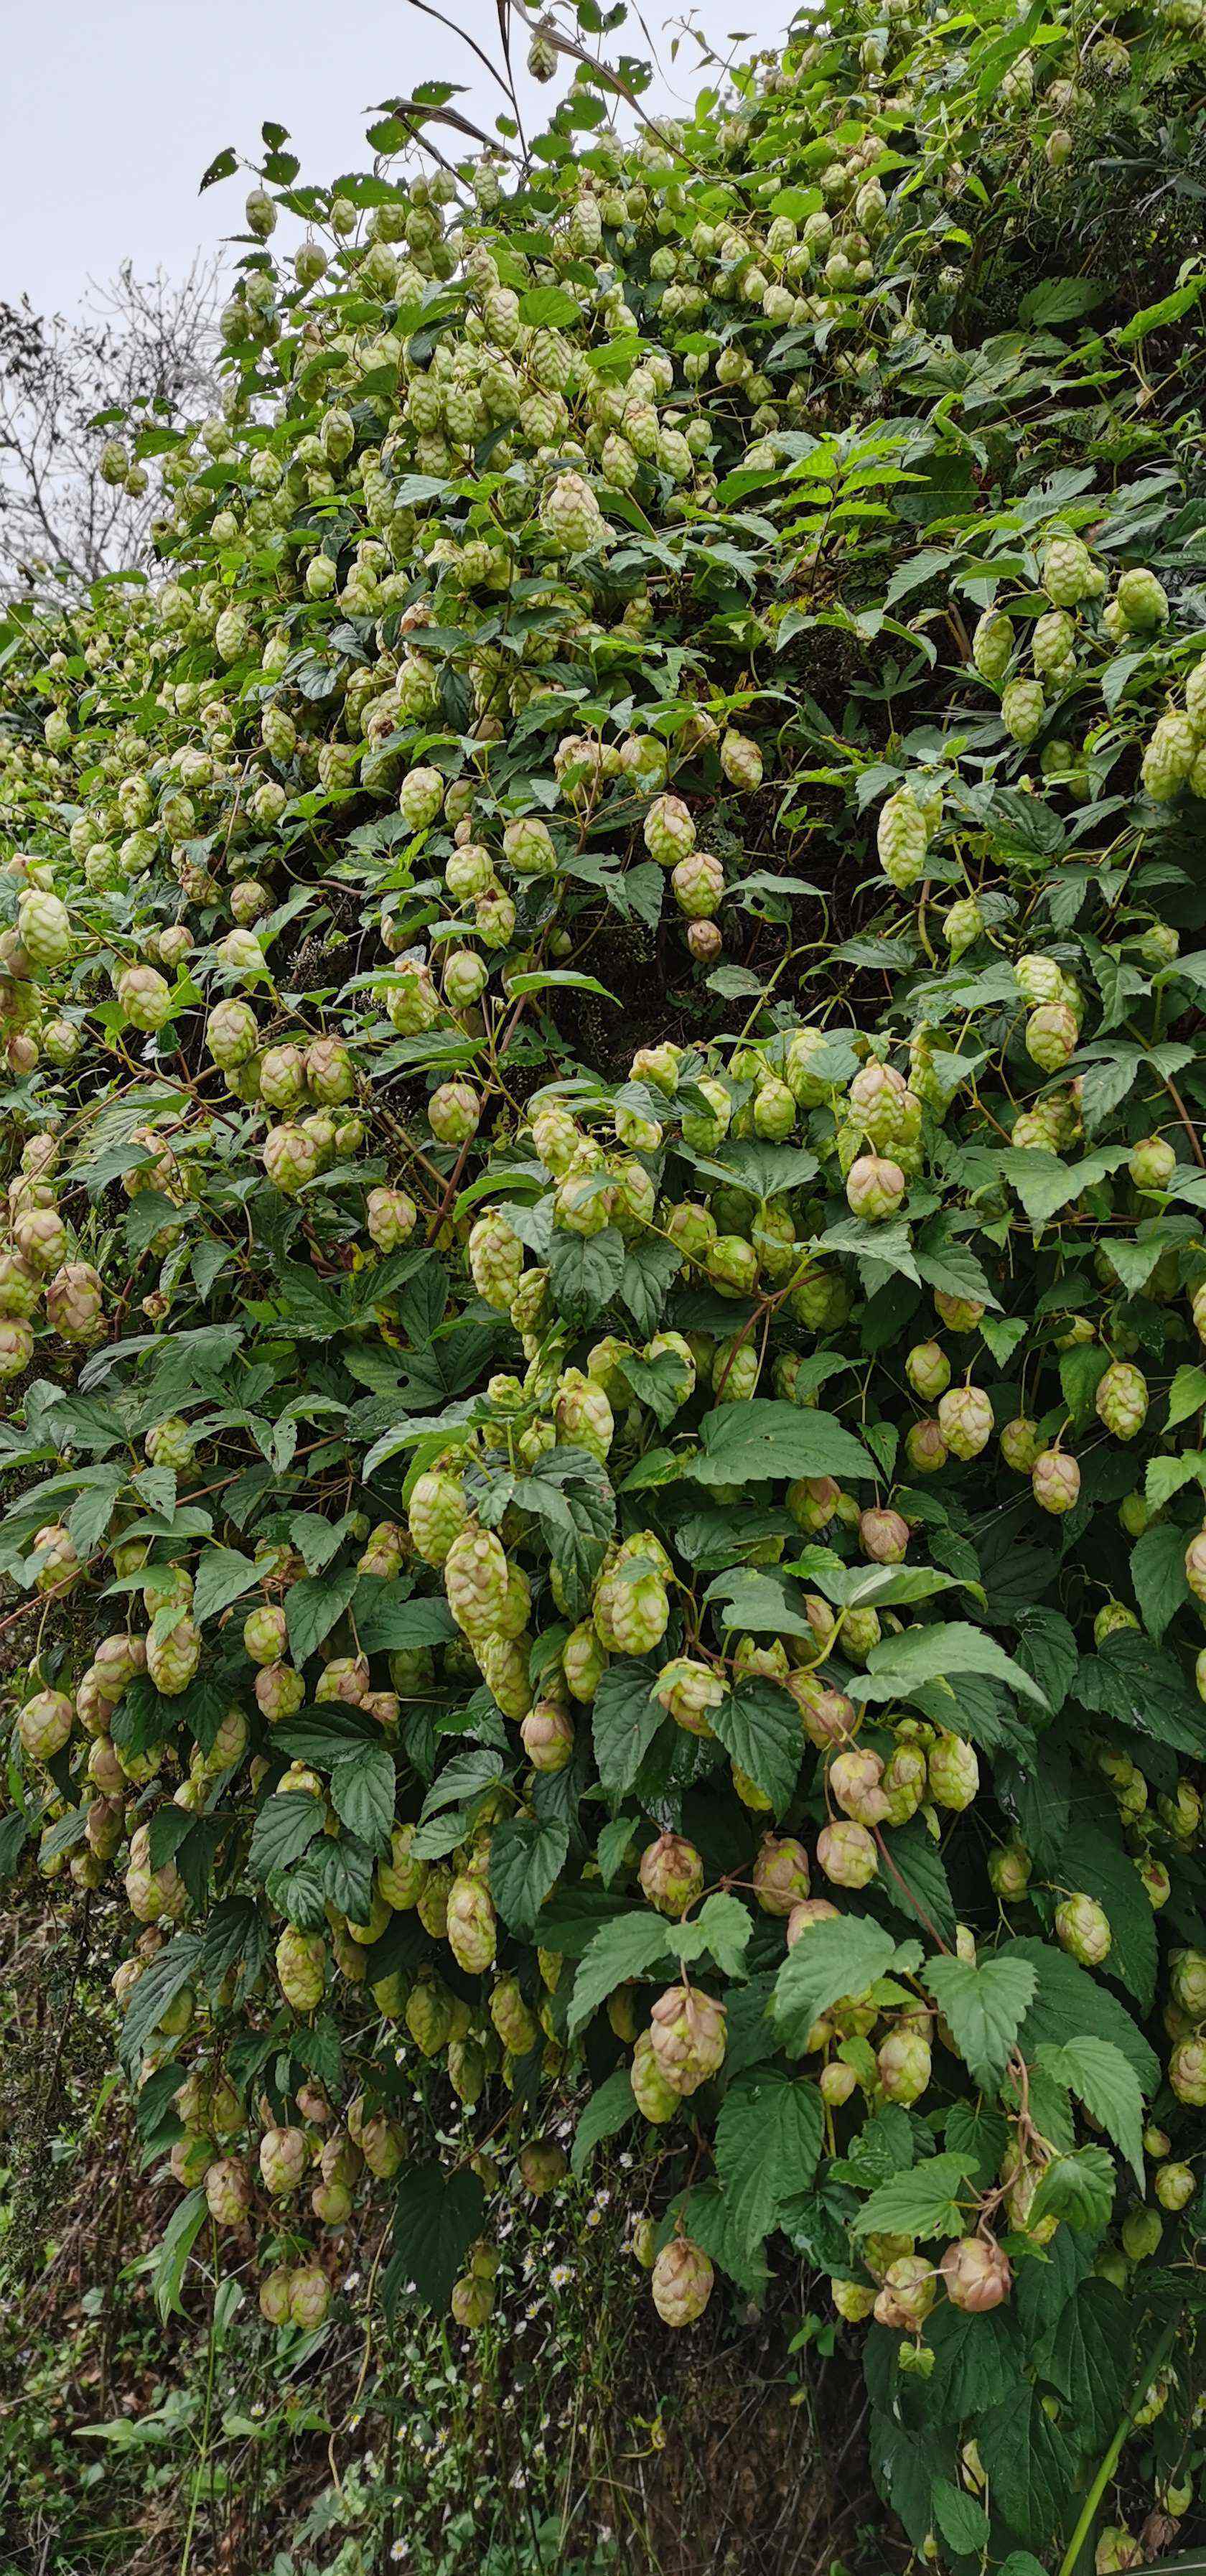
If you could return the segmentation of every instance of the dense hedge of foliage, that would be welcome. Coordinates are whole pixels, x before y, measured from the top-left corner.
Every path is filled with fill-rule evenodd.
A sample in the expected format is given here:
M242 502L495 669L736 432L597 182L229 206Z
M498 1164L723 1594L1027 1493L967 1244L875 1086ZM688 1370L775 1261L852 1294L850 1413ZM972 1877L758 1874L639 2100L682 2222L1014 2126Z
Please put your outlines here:
M113 423L104 472L162 477L161 576L15 619L3 669L7 1241L0 1255L5 1571L21 1650L2 1852L127 1927L116 1983L144 2135L185 2194L161 2261L170 2296L202 2223L258 2232L264 2315L294 2337L318 2325L352 2198L377 2191L393 2240L372 2296L421 2296L489 2332L494 2195L557 2186L559 2113L576 2110L575 2165L628 2130L636 2249L667 2327L690 2326L724 2278L754 2296L785 2242L820 2268L864 2345L880 2493L925 2555L1032 2576L1101 2521L1118 2456L1170 2529L1190 2504L1206 2057L1200 1770L1206 1749L1206 1364L1202 815L1206 810L1206 602L1201 560L1201 14L1196 0L1100 20L843 1L672 125L635 114L641 67L608 72L542 21L531 63L563 89L547 130L462 163L444 85L382 112L372 172L311 188L270 126L224 325L227 404L194 435Z

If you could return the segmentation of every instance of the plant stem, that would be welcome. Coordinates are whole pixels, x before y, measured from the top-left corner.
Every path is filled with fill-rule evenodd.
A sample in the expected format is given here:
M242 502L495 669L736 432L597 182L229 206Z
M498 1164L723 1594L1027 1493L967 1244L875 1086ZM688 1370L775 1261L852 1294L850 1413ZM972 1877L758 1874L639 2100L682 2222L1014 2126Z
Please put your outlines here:
M1058 2576L1076 2576L1077 2566L1102 2498L1115 2470L1136 2412L1146 2399L1150 2387L1175 2338L1178 2322L1174 2319L1166 2328L1140 2375L1127 2408L1095 2475L1058 2571Z

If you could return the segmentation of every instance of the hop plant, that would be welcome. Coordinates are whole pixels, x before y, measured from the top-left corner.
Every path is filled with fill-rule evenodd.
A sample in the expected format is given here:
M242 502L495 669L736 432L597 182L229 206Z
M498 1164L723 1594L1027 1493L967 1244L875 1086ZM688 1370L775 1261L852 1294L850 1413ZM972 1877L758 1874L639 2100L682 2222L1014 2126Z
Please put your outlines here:
M680 2236L672 2239L657 2256L651 2275L651 2292L657 2312L663 2323L677 2329L697 2322L707 2306L714 2283L714 2267L703 2249L686 2237Z
M704 1864L698 1851L682 1837L665 1831L642 1854L639 1871L640 1884L649 1904L674 1920L684 1915L701 1894L704 1883Z
M724 2007L698 1990L680 1986L666 1990L653 2007L650 2025L651 2049L659 2071L670 2090L680 2097L692 2095L719 2070L725 2055L727 2014Z
M1112 1933L1108 1917L1100 1904L1088 1895L1077 1892L1063 1899L1055 1908L1054 1927L1059 1942L1083 1967L1099 1966L1109 1954L1112 1947Z
M1075 1459L1059 1448L1043 1449L1035 1458L1031 1472L1031 1483L1035 1501L1041 1509L1058 1516L1072 1511L1079 1497L1081 1480L1079 1467Z

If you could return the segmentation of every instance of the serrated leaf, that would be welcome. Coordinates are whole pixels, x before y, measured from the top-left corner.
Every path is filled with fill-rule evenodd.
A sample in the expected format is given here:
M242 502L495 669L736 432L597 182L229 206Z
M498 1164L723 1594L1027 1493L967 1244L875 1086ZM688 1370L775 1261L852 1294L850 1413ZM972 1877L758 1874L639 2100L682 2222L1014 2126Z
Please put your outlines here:
M824 2110L816 2084L773 2067L761 2067L745 2074L729 2087L717 2121L714 2149L717 2172L729 2206L730 2224L747 2252L753 2252L773 2229L781 2203L811 2184L819 2159L824 2129Z
M262 1569L240 1551L225 1547L204 1549L197 1566L192 1614L199 1627L261 1582Z
M975 2199L967 2178L967 2159L947 2150L925 2160L918 2166L894 2175L875 2189L853 2218L855 2233L902 2232L926 2240L956 2236L962 2233Z
M180 2291L194 2244L209 2216L207 2199L203 2188L198 2186L191 2190L173 2211L155 2254L151 2277L152 2294L161 2320L166 2323L168 2316L185 2314Z
M1118 2048L1132 2068L1146 2097L1152 2094L1160 2080L1161 2066L1124 2006L1086 1970L1051 1943L1029 1935L1017 1939L995 1955L1024 1958L1035 1968L1038 1986L1021 2032L1021 2047L1028 2058L1043 2044L1059 2045L1086 2035L1105 2038Z
M603 1925L592 1936L583 1953L575 1979L567 2025L569 2038L574 2038L618 1985L647 1977L653 1968L667 1964L671 1957L666 1938L666 1925L661 1917L646 1910L630 1910Z
M699 1912L688 1920L667 1926L667 1944L680 1960L690 1961L709 1953L722 1974L731 1977L743 1977L745 1954L754 1928L749 1914L737 1896L717 1891L706 1899Z
M272 1873L286 1868L300 1857L323 1826L324 1810L321 1800L305 1792L290 1791L269 1796L257 1815L248 1856L248 1867L253 1876L265 1879Z
M795 1945L777 1973L771 2015L787 2053L801 2054L812 2026L838 1998L861 1996L904 1957L891 1933L868 1916L848 1915L816 1922ZM907 1950L914 1962L919 1954L914 1943Z
M957 2487L948 2479L940 2478L934 2481L931 2491L931 2500L936 2524L943 2538L957 2555L977 2554L985 2550L990 2534L990 2523L982 2505L965 2489Z
M1111 2042L1088 2035L1068 2040L1060 2048L1039 2048L1036 2062L1059 2083L1076 2094L1095 2123L1109 2136L1129 2163L1139 2186L1143 2189L1143 2095L1135 2071L1119 2048Z
M757 1397L720 1407L705 1416L700 1427L703 1452L691 1461L690 1471L695 1480L706 1485L733 1483L739 1485L772 1478L794 1481L802 1477L875 1478L876 1466L863 1445L832 1415L772 1399Z
M353 1566L331 1577L304 1578L291 1586L286 1596L285 1605L290 1654L295 1664L300 1670L328 1636L350 1604L361 1578Z
M1174 1522L1158 1522L1144 1531L1131 1550L1130 1567L1132 1585L1145 1628L1158 1644L1179 1608L1191 1600L1185 1571L1186 1533Z
M923 1978L948 2023L959 2053L982 2091L996 2090L1036 1988L1035 1969L1026 1961L990 1955L975 1965L956 1956L941 1956L928 1960Z
M1052 2540L1063 2535L1076 2509L1076 2489L1082 2455L1062 2427L1047 2412L1040 2386L1027 2384L987 2417L977 2438L995 2508L1022 2540L1045 2550Z
M931 1624L915 1623L897 1635L885 1637L871 1649L864 1674L853 1676L848 1689L856 1700L878 1701L910 1696L934 1683L948 1682L967 1672L996 1678L1044 1709L1046 1705L1040 1685L985 1632L964 1622L940 1622ZM957 1689L952 1689L950 1725L958 1732Z
M665 1712L652 1694L659 1667L653 1658L617 1657L610 1663L600 1679L591 1710L593 1745L601 1784L610 1797L623 1797L636 1779L649 1748L665 1718Z
M586 2171L595 2147L620 2131L629 2121L638 2115L626 2064L616 2069L592 2095L578 2119L570 2160L573 2173L580 2179Z
M506 1819L492 1831L490 1847L490 1891L499 1914L512 1932L528 1937L537 1931L540 1908L556 1883L569 1849L569 1826L563 1820L524 1818Z
M735 1764L771 1799L775 1812L780 1814L792 1796L802 1760L803 1744L798 1708L786 1690L770 1680L741 1679L718 1707L709 1711L709 1724Z
M1116 2190L1116 2175L1113 2160L1105 2149L1091 2145L1072 2152L1055 2156L1044 2169L1027 2221L1033 2229L1048 2214L1066 2222L1074 2232L1089 2234L1095 2241L1103 2234L1109 2222Z
M338 1759L331 1772L331 1800L340 1821L372 1850L381 1854L388 1850L394 1818L396 1777L393 1755L380 1743L360 1746Z
M391 2256L381 2285L386 2316L392 2319L411 2282L422 2304L440 2315L447 2310L451 2292L472 2243L481 2231L485 2207L485 2192L478 2177L466 2168L450 2173L440 2164L408 2166L398 2183L391 2229Z

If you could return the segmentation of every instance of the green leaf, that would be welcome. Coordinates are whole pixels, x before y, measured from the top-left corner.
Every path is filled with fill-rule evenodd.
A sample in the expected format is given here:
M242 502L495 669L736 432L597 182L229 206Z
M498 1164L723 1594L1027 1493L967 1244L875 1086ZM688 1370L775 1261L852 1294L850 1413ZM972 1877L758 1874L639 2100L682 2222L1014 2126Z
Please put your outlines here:
M1082 1660L1078 1677L1078 1696L1083 1706L1111 1717L1150 1740L1199 1759L1206 1758L1206 1710L1174 1655L1164 1653L1146 1636L1124 1630L1107 1639L1098 1656Z
M988 2477L994 2506L1022 2540L1044 2550L1054 2538L1062 2536L1076 2509L1076 2487L1082 2459L1067 2432L1048 2415L1040 2386L1027 2383L985 2419L978 2435L980 2453Z
M550 1241L547 1259L552 1297L565 1320L583 1330L594 1323L620 1288L624 1273L626 1256L624 1240L618 1229L610 1226L592 1236L582 1236L555 1228Z
M203 1550L197 1569L193 1605L193 1616L198 1627L260 1583L262 1569L240 1551L225 1546Z
M754 1397L744 1402L724 1405L705 1415L701 1425L702 1453L691 1462L690 1472L696 1481L708 1485L731 1483L739 1485L772 1478L794 1481L802 1477L875 1478L878 1469L865 1448L834 1416L773 1399Z
M797 1942L777 1973L771 2016L789 2055L802 2054L811 2027L838 1998L862 1996L905 1957L890 1932L867 1916L848 1914L815 1922ZM912 1963L920 1955L912 1942L905 1947Z
M1053 2158L1045 2168L1029 2214L1028 2223L1033 2228L1048 2214L1064 2220L1072 2230L1099 2238L1109 2224L1116 2188L1116 2175L1113 2160L1104 2148L1089 2146Z
M305 1792L290 1791L269 1795L256 1818L248 1858L248 1867L252 1875L264 1880L272 1873L286 1868L303 1853L323 1826L324 1810L321 1800Z
M688 1921L667 1925L667 1944L681 1961L690 1961L708 1952L722 1973L730 1977L743 1977L745 1956L753 1930L750 1915L737 1896L717 1891L707 1897L698 1914Z
M631 1910L603 1925L591 1938L578 1966L567 2022L568 2035L572 2040L618 1985L645 1978L654 1967L666 1964L671 1958L664 1919L650 1911Z
M989 2518L978 2501L964 2489L958 2488L949 2479L941 2478L934 2481L931 2497L935 2521L942 2536L957 2555L980 2554L986 2548L990 2535Z
M1157 1941L1153 1911L1136 1866L1112 1834L1074 1820L1062 1844L1059 1879L1064 1887L1090 1893L1105 1909L1114 1939L1103 1972L1121 1979L1146 2012L1154 2000L1157 1963Z
M601 1783L610 1798L621 1798L633 1783L666 1714L652 1694L659 1666L652 1658L617 1657L610 1663L600 1679L591 1711L594 1750Z
M1197 1413L1206 1411L1206 1368L1193 1364L1183 1364L1176 1370L1169 1393L1167 1420L1167 1428L1171 1430Z
M519 1818L503 1820L492 1832L490 1846L490 1890L499 1914L516 1935L530 1937L537 1931L540 1909L557 1880L569 1849L569 1825L560 1819Z
M570 2160L573 2173L579 2180L586 2171L595 2147L620 2131L629 2121L637 2116L637 2105L632 2091L627 2065L620 2065L592 2095L578 2119Z
M927 1961L924 1980L948 2023L960 2055L982 2091L996 2090L1036 1988L1036 1972L1028 1962L1014 1958L989 1955L976 1966L956 1956L940 1956Z
M709 1711L709 1724L733 1760L772 1801L776 1813L781 1813L793 1794L802 1759L803 1742L797 1705L784 1688L768 1680L757 1678L740 1681L718 1708Z
M348 1567L332 1577L305 1578L291 1586L286 1596L285 1606L290 1652L293 1661L300 1670L327 1637L350 1604L360 1579L355 1567Z
M1129 2301L1110 2280L1092 2277L1081 2282L1059 2317L1048 2365L1052 2379L1067 2401L1085 2449L1095 2453L1105 2450L1123 2416L1132 2373L1135 2321Z
M519 298L519 319L531 329L554 329L579 323L582 318L581 309L574 297L564 290L550 285L527 289Z
M1135 2074L1146 2098L1153 2094L1161 2078L1160 2063L1125 2008L1100 1982L1053 1944L1031 1935L1012 1942L995 1955L1025 1959L1035 1967L1038 1988L1022 2029L1021 2046L1027 2058L1045 2044L1059 2046L1087 2035L1106 2039L1120 2050Z
M450 2173L441 2163L408 2167L398 2183L391 2230L391 2257L381 2284L386 2315L391 2319L411 2283L423 2305L440 2314L447 2310L452 2289L471 2245L481 2231L486 2197L479 2177L465 2168Z
M335 1763L331 1776L331 1800L340 1821L374 1851L382 1854L389 1848L395 1810L396 1776L393 1754L380 1743L361 1745Z
M919 1816L902 1828L891 1830L887 1838L888 1861L882 1865L877 1884L887 1903L907 1920L911 1931L922 1929L931 1937L953 1941L957 1917L941 1850Z
M892 2176L872 2193L852 2221L856 2233L904 2232L926 2240L961 2235L975 2200L967 2179L968 2161L963 2155L947 2151L931 2157L909 2170Z
M747 2251L752 2252L772 2230L782 2202L811 2184L819 2159L824 2129L824 2110L816 2085L773 2067L760 2067L740 2077L728 2090L717 2122L714 2149L718 2175L729 2206L729 2223Z
M1105 298L1106 288L1086 277L1065 276L1046 280L1026 293L1018 307L1019 320L1024 324L1042 327L1080 317L1090 311Z
M165 2323L170 2315L185 2315L181 2294L184 2276L194 2244L208 2217L208 2205L204 2188L197 2186L174 2208L156 2252L151 2277L152 2293L161 2321Z
M1159 1522L1145 1530L1132 1549L1130 1561L1131 1582L1143 1621L1148 1633L1159 1643L1177 1610L1191 1601L1185 1570L1186 1533L1176 1522Z
M1109 2041L1087 2035L1069 2040L1060 2047L1040 2047L1036 2062L1057 2082L1076 2094L1095 2123L1110 2137L1130 2165L1140 2190L1144 2183L1142 2140L1143 2096L1136 2073L1120 2049Z
M145 1969L133 1991L124 2018L119 2048L123 2066L132 2066L145 2041L158 2026L164 2014L198 1972L201 1964L202 1943L198 1935L178 1932Z
M1069 1621L1058 1611L1043 1607L1037 1607L1027 1612L1017 1638L1017 1657L1024 1670L1030 1673L1054 1716L1062 1708L1077 1672L1079 1658L1075 1633Z
M886 1637L871 1649L865 1674L853 1676L848 1688L853 1698L873 1701L914 1696L918 1691L962 1673L983 1674L1000 1680L1042 1708L1046 1705L1039 1685L986 1632L961 1621L927 1624L915 1623L897 1635ZM958 1696L953 1689L950 1724L958 1732Z

